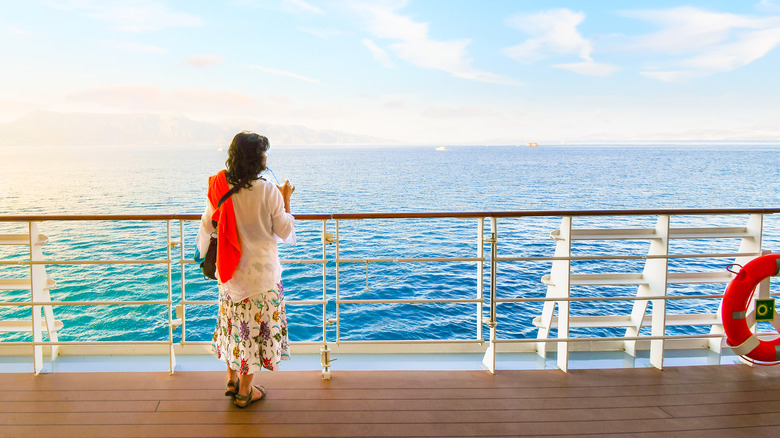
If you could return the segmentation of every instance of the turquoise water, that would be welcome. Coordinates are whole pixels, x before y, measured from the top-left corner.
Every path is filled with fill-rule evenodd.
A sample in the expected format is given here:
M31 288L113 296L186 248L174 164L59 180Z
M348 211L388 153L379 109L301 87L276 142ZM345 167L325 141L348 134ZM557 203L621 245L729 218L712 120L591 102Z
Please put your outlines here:
M438 152L435 147L270 149L268 164L280 180L288 179L297 187L292 202L293 213L333 213L660 208L776 207L780 184L777 177L778 145L738 145L632 146L452 147ZM5 214L96 214L201 213L204 208L207 177L222 168L226 154L211 147L72 148L4 148L0 172ZM474 219L340 221L340 252L341 258L476 257L477 227ZM476 336L475 303L461 304L341 305L340 339L470 339ZM340 298L475 298L477 281L474 261L439 264L369 264L340 265ZM166 257L166 231L164 223L138 222L43 222L41 231L51 238L44 255L51 260L158 260ZM166 300L168 294L166 265L47 266L48 275L58 282L51 297L64 301L117 300ZM167 340L167 306L60 306L54 311L65 324L61 340ZM500 219L499 224L499 256L552 256L555 247L548 234L558 226L559 218ZM550 271L546 262L499 262L498 297L542 297L547 290L539 279ZM309 300L322 298L322 265L286 264L284 278L287 300ZM534 337L537 331L529 321L539 314L541 304L500 304L499 337ZM288 308L293 341L321 340L322 307L292 305ZM280 246L284 260L321 259L320 222L298 222L298 246ZM187 340L210 340L215 306L188 306ZM575 245L577 254L646 254L648 242L594 242ZM190 300L215 300L216 284L203 279L194 264L185 266L186 297ZM739 241L672 241L672 253L735 252ZM641 272L641 262L576 263L575 272ZM672 226L701 225L744 226L746 217L675 218ZM575 226L654 226L654 218L581 219ZM686 260L687 268L673 261L670 270L723 270L731 260ZM575 307L575 314L625 313L631 302ZM766 218L764 248L778 250L780 223L770 215ZM672 294L720 294L725 285L671 286ZM577 288L574 295L635 294L636 288ZM197 222L184 225L185 259L192 259ZM710 302L669 303L673 313L718 306ZM0 247L2 260L26 259L23 248ZM181 276L176 263L172 276L174 302L181 296ZM328 265L328 297L335 297L335 264ZM0 267L2 277L26 276L26 268ZM30 310L0 309L0 318L19 318ZM27 292L3 292L5 301L24 299ZM19 231L19 225L0 224L0 233ZM26 336L13 334L3 340L26 340ZM336 307L330 304L327 317L335 318ZM173 237L178 240L178 223L173 221ZM335 256L335 246L328 246L328 258ZM686 334L701 329L681 328Z

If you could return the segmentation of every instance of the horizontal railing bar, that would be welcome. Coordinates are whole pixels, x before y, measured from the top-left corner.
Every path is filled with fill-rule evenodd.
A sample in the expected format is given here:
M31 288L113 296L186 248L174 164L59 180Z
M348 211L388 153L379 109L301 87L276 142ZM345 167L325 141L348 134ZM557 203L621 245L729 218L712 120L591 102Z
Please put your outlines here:
M285 300L285 305L320 305L327 304L324 300ZM179 304L190 305L216 305L219 303L218 300L200 300L196 301L190 300L184 300L179 302Z
M283 264L319 264L328 263L329 261L330 260L324 259L320 259L288 260L280 259L280 263Z
M417 340L340 340L335 344L381 344L455 344L480 344L487 343L487 340L473 339L460 339L438 340L430 340L421 339Z
M722 338L726 336L722 334L700 334L698 335L674 335L652 336L637 336L601 337L579 338L574 337L560 338L533 338L511 339L496 339L495 343L517 343L558 342L590 342L597 341L601 342L624 341L659 340L677 340L694 339L717 338ZM770 333L760 333L755 336L770 335Z
M558 297L496 298L496 303L545 302L558 302L628 301L673 300L722 299L724 294L715 294L711 295L676 295L658 296L574 297ZM172 304L195 305L218 305L218 300L186 300L177 302L169 301L77 301L67 302L51 301L41 302L19 301L10 301L0 302L0 307L22 307L51 305L55 306L124 305L165 305ZM486 299L470 298L462 299L341 299L315 300L285 300L286 305L320 305L332 303L351 304L394 304L457 303L485 303ZM770 297L780 297L780 293L772 293Z
M371 213L337 214L331 215L332 219L383 219L406 218L471 218L494 217L498 218L519 217L530 217L549 216L558 217L569 216L573 217L584 216L634 216L657 215L696 215L737 214L767 214L780 213L780 208L746 208L742 209L649 209L615 210L561 210L539 211L513 211L491 212L439 212L417 213Z
M280 264L321 264L329 262L331 260L321 259L280 259ZM199 262L188 259L179 259L175 261L181 264L194 264Z
M659 215L688 215L767 214L780 213L780 208L745 208L741 209L642 209L620 210L561 210L539 211L511 211L489 212L415 212L403 213L399 212L391 213L345 213L328 215L332 219L388 219L441 218L473 218L494 217L499 218L522 217L534 217L547 216L558 217L569 216L573 217L584 216L636 216ZM307 220L307 215L295 215L296 219ZM323 220L322 214L312 219Z
M685 215L724 215L747 214L771 214L780 213L780 207L773 208L731 208L709 209L636 209L614 210L560 210L477 212L405 212L383 213L350 213L328 214L296 214L294 219L304 221L310 220L349 219L389 219L442 218L480 218L493 217L500 218L523 217L544 217L618 216ZM130 215L126 214L102 215L53 215L0 215L0 222L78 221L106 221L127 220L148 221L171 220L201 220L201 214L142 214Z
M496 339L495 343L526 343L549 342L553 343L566 342L603 342L626 341L659 340L673 340L723 338L724 334L694 334L688 335L641 336L593 337L579 338L575 337L559 338L533 338L511 339ZM0 346L19 346L23 345L36 346L58 345L71 346L130 345L169 345L170 341L60 341L56 342L44 341L39 342L21 341L1 341ZM456 344L487 343L487 340L472 339L456 340L360 340L356 341L340 340L336 344ZM292 341L291 344L308 345L317 345L323 343L320 341L304 341L300 342ZM210 341L187 341L186 344L197 345L209 345ZM774 335L767 332L755 334L759 337Z
M682 259L705 258L723 258L746 257L752 257L761 255L761 253L700 253L698 254L679 254L657 255L632 255L600 256L593 255L585 256L569 256L565 257L559 256L548 256L508 257L496 257L496 261L577 261L600 260L640 260L645 259L649 260L656 259Z
M449 340L374 340L354 341L346 340L332 341L332 343L337 345L344 344L480 344L487 343L488 340L472 339L455 340L451 339ZM323 341L290 341L290 345L322 345ZM196 345L210 345L212 341L187 341L181 344L185 344Z
M723 299L724 295L719 294L717 295L683 295L649 296L585 297L566 297L556 298L552 297L524 298L497 298L495 303L543 302L551 302L562 301L566 302L593 301L626 301L665 300ZM339 299L331 298L326 301L322 300L285 300L286 305L319 305L332 303L349 304L383 304L448 303L486 303L485 299L385 299ZM209 301L205 300L197 301L186 300L178 303L188 305L215 305L219 303L215 300ZM774 293L771 297L780 297L780 293Z
M183 304L186 305L212 305L219 304L219 301L188 301L175 302L171 301L44 301L40 302L20 301L0 301L0 307L19 307L42 306L120 306L125 305L130 306L153 305ZM477 298L455 298L451 299L439 298L433 298L429 299L411 299L405 300L401 299L379 300L342 300L330 299L326 301L322 300L285 300L285 305L297 306L304 305L319 305L331 303L352 304L393 304L436 303L484 303L485 300ZM560 301L553 299L549 299L549 301Z
M285 305L321 305L330 303L351 304L407 304L444 303L484 303L485 299L475 299L390 299L386 300L376 299L368 299L364 300L356 299L328 299L327 301L321 300L285 300ZM191 305L217 305L218 301L188 301L181 301L180 304Z
M50 305L55 306L86 306L93 305L97 306L102 305L163 305L176 304L172 301L84 301L62 302L52 301L50 302L10 301L0 302L0 307L15 307L46 306ZM323 300L285 300L285 305L318 305L327 304ZM218 300L210 301L181 301L175 303L187 305L214 305L218 304ZM330 300L327 302L336 302Z
M496 303L504 303L560 301L566 302L615 301L681 300L708 299L724 299L724 294L712 294L710 295L676 295L654 296L628 296L570 297L536 297L514 298L496 298ZM165 305L177 303L187 305L213 305L218 304L218 300L185 300L176 302L172 301L156 300L152 301L47 301L41 302L19 301L10 301L0 302L0 306L43 306L47 305L60 306L117 305ZM353 304L395 304L418 303L485 303L487 300L478 298L448 299L341 299L315 300L285 300L285 304L296 305L320 305L330 303ZM770 297L780 297L780 293L771 293Z
M718 338L724 336L717 334L701 334L699 335L676 335L654 336L616 337L582 338L548 338L496 339L495 343L534 343L543 342L547 343L570 342L574 343L581 342L602 342L629 341L636 340L640 341L649 340L677 340ZM387 345L400 344L405 345L414 344L418 345L429 344L486 344L490 340L471 339L453 340L448 340L341 340L332 343L339 345ZM322 341L290 341L290 345L322 345ZM211 345L211 341L188 341L179 343L182 345ZM758 333L755 336L773 336L772 332Z
M707 299L722 298L725 296L721 294L719 295L706 295L684 296L628 296L606 297L567 297L555 298L551 297L541 298L496 298L496 303L540 302L552 301L573 302L608 301L636 301L680 299Z
M0 265L22 265L26 266L31 265L84 265L91 264L95 265L106 264L168 264L168 259L161 259L159 260L71 260L31 261L27 260L15 261L0 261Z
M82 265L93 264L97 265L102 264L168 264L168 259L161 259L157 260L55 260L31 261L27 260L9 261L0 261L0 265L22 265L26 266L31 265ZM295 259L293 260L279 260L284 264L302 264L306 263L321 264L328 261L324 259L312 259L308 260L304 259L300 260ZM172 262L177 262L186 264L197 263L193 260L183 259L176 260L172 258Z
M645 340L659 340L692 339L719 338L725 336L721 334L701 334L699 335L675 335L653 336L615 337L575 338L541 338L505 339L496 339L496 343L525 343L548 342L581 342L604 341ZM453 340L448 340L340 340L335 344L467 344L478 343L480 344L490 342L487 340L471 339ZM312 345L322 344L321 342L311 341L306 342ZM768 332L766 333L757 333L756 336L773 335ZM208 341L200 341L204 344L208 344ZM291 342L293 345L297 342Z
M335 259L321 259L299 260L292 260L280 259L280 264L318 264L338 262L339 263L401 263L426 262L483 262L487 260L484 258L391 258L383 259L379 258L357 259ZM183 260L184 264L193 263L197 263L191 260Z
M467 257L465 258L375 258L353 259L342 259L344 258L333 259L339 263L411 263L418 262L422 263L429 262L483 262L487 260L486 258Z
M496 261L504 262L511 261L567 261L609 260L676 259L752 257L762 255L758 253L701 253L696 254L645 255L592 256L570 256L566 257L544 256L512 257L496 257ZM320 264L337 261L341 263L395 263L458 262L484 262L489 259L482 257L466 257L462 258L374 258L352 259L280 259L281 264ZM168 264L168 259L157 259L155 260L55 260L31 261L27 260L7 261L0 261L0 265L22 266L35 265L56 265L119 264ZM171 260L185 264L195 264L195 260L183 259Z
M323 342L322 340L316 341L289 341L290 344L298 346L305 345L313 345L322 346ZM183 345L212 345L212 341L183 341L174 344Z
M496 298L496 303L525 302L563 301L573 302L582 301L639 301L658 300L713 299L717 298L720 299L724 298L724 294L715 294L711 295L677 295L655 296L639 296L595 297L564 297L556 298L552 297L526 298ZM780 297L780 293L771 293L770 297Z
M341 299L330 301L333 302L343 304L414 304L437 303L485 303L485 299L478 299L473 299L389 299L385 300L379 299Z
M81 301L65 302L57 301L35 302L26 301L14 302L0 302L0 306L15 306L19 307L21 306L25 307L34 306L67 306L110 305L167 305L174 303L171 301Z
M329 262L331 260L323 259L280 259L280 264L321 264ZM184 264L193 264L197 263L196 261L187 259L178 259L177 262Z
M31 341L4 341L0 342L0 347L13 346L93 346L120 345L171 345L171 342L167 341L56 341L58 342L44 341L37 342Z

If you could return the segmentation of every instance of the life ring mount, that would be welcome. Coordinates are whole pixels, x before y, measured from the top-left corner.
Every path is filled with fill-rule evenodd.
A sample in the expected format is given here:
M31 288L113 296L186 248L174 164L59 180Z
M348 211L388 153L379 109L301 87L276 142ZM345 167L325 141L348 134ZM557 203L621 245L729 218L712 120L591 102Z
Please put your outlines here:
M736 277L730 282L725 291L722 307L722 321L728 344L736 354L761 362L780 362L780 336L772 340L761 340L750 329L756 314L769 314L764 320L769 321L780 333L780 317L774 309L774 300L759 301L756 312L748 313L748 309L757 286L766 278L780 274L780 254L772 254L759 257L749 262L736 273Z

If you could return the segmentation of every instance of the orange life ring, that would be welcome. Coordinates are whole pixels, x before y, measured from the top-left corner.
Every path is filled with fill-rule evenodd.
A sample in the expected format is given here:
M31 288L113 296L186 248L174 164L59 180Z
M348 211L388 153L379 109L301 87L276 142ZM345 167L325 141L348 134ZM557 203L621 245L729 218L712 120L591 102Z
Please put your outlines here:
M780 337L770 341L761 340L748 328L747 310L753 291L759 283L768 277L778 275L780 271L780 254L761 256L747 263L737 274L727 287L724 296L722 306L722 320L728 344L736 354L748 357L757 361L768 362L780 362ZM774 325L780 323L776 314Z

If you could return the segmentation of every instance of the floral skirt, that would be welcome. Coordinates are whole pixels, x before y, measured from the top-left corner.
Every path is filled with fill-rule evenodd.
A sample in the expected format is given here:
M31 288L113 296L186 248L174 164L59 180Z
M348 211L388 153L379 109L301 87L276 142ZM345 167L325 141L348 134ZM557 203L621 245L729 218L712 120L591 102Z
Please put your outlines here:
M213 337L212 347L216 355L232 369L242 374L255 374L264 368L272 371L279 370L280 360L290 360L287 323L282 286L280 282L275 290L270 290L262 294L251 297L239 302L234 302L220 292L219 309L216 328Z

